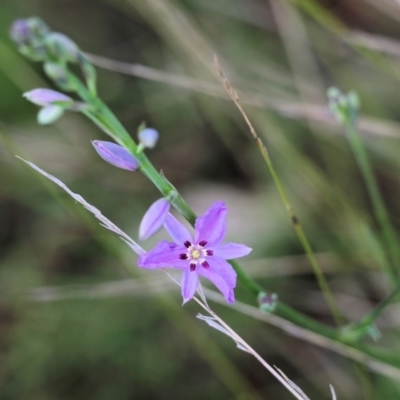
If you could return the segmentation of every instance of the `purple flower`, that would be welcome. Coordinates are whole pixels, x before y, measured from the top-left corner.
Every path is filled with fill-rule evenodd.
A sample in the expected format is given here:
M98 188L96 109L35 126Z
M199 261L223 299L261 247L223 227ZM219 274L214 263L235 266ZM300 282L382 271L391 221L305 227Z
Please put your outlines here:
M170 207L170 203L166 199L162 198L153 203L145 214L141 222L139 229L139 236L140 240L145 240L157 232L162 226L167 218Z
M138 162L126 149L121 146L111 142L106 141L94 140L92 143L100 157L109 163L117 167L131 171L135 171L139 166Z
M173 239L175 243L164 241L159 242L154 249L139 257L138 263L139 267L151 269L172 267L183 271L181 285L182 295L185 303L193 297L198 286L199 275L208 279L219 289L229 303L234 303L234 289L236 285L236 273L232 267L226 260L245 256L250 253L251 249L245 245L232 243L221 244L226 232L226 219L227 209L224 202L215 202L204 215L196 219L195 228L195 234L194 239L187 229L170 214L167 216L164 226Z
M68 106L72 106L74 102L73 99L59 92L50 89L46 89L38 88L24 93L23 96L33 103L44 107L55 104L58 104Z

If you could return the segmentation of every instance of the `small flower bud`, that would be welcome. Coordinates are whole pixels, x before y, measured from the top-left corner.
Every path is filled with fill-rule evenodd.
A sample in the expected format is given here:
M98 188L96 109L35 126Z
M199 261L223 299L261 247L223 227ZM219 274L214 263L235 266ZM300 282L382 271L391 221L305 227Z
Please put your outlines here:
M82 53L80 53L79 56L78 61L80 65L82 73L85 79L88 88L90 92L93 96L96 96L97 91L96 86L97 75L96 70L87 57Z
M153 203L145 214L141 222L139 229L139 240L145 240L157 232L163 225L168 214L170 207L170 203L166 199L162 198Z
M31 33L30 28L27 22L28 21L24 19L20 19L15 21L14 21L11 27L10 32L10 36L11 38L18 46L25 45L30 41L31 37Z
M80 51L77 45L69 38L65 35L57 32L53 32L48 34L45 40L45 42L50 51L55 57L64 59L70 61L77 61Z
M276 306L278 299L278 295L275 293L267 293L263 292L258 295L258 302L261 310L267 312L273 312Z
M42 40L51 32L49 27L44 23L44 21L37 17L31 17L26 20L33 38L37 40Z
M56 104L62 106L69 106L73 105L74 101L73 99L59 92L50 89L38 88L24 93L23 96L33 103L44 107Z
M51 124L58 120L62 115L64 111L63 107L56 105L49 105L47 106L42 108L39 112L37 116L37 120L40 125L46 125Z
M158 131L152 128L145 128L138 133L138 137L140 141L141 144L145 147L150 148L154 148L159 138L159 134Z
M44 62L44 70L47 76L54 81L57 86L63 90L68 91L77 91L78 87L75 81L69 79L65 67L59 64L51 62Z
M93 140L92 143L100 157L104 159L107 162L117 167L128 170L133 171L139 168L139 164L135 158L124 148L121 146L111 142L97 140Z
M12 39L17 45L20 52L29 58L36 61L42 61L46 59L47 55L47 50L44 44L44 40L50 31L46 24L40 19L36 17L26 19L21 19L14 22L10 30L10 35Z

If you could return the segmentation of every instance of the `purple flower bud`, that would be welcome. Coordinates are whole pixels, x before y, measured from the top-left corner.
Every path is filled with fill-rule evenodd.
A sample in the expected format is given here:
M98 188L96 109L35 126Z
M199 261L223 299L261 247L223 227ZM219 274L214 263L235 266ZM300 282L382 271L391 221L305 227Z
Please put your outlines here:
M44 125L52 124L60 118L64 112L64 110L61 106L55 105L48 105L50 106L43 107L39 112L37 116L37 120L39 124Z
M95 140L91 142L102 159L103 159L107 162L117 167L131 171L135 171L139 166L138 162L126 149L121 146L111 142Z
M145 147L150 148L154 148L159 138L159 134L158 131L152 128L146 128L142 130L141 130L138 135L140 142Z
M73 99L59 92L53 90L40 88L36 89L24 93L23 96L33 103L44 107L50 105L61 103L68 103L64 105L73 105L74 102ZM59 104L62 105L64 104Z
M145 214L141 222L139 229L139 240L145 240L157 232L163 225L168 214L170 207L170 203L164 198L162 198L153 203Z

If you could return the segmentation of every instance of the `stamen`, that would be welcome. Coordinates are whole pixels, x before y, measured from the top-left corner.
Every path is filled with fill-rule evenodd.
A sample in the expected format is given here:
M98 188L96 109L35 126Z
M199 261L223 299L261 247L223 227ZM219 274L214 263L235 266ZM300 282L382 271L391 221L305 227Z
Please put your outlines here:
M185 241L184 244L185 247L188 248L192 245L191 244L189 241Z
M211 250L207 250L206 253L207 256L213 256L214 252Z
M196 264L194 263L190 263L190 270L191 272L195 271L196 267Z
M205 269L209 269L210 267L208 262L204 260L201 264Z
M198 245L202 247L206 246L208 242L205 240L203 240L199 242Z
M180 254L179 257L179 259L184 260L188 259L188 258L187 254Z

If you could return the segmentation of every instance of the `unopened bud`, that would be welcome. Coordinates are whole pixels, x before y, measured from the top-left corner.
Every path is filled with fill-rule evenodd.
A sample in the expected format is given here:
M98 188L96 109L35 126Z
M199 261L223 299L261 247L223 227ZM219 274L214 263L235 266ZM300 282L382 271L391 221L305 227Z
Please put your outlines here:
M56 105L48 105L50 106L43 107L39 112L37 116L37 120L40 125L46 125L51 124L58 120L63 114L64 110L63 107Z
M44 23L44 21L37 17L31 17L26 20L32 35L34 39L39 40L43 40L51 31L49 27Z
M22 95L28 100L37 105L45 107L51 105L56 105L68 107L74 105L74 100L64 94L50 89L38 88L25 93Z
M40 19L36 17L34 17L27 19L21 19L14 22L10 30L10 35L12 39L17 45L20 52L29 58L36 61L44 61L47 57L47 50L44 44L45 37L50 33L50 31L46 24Z
M152 128L146 128L139 131L138 136L140 143L145 147L150 148L154 148L159 138L159 134L158 131Z
M11 27L10 32L10 36L13 41L19 46L27 44L31 38L31 31L26 19L20 19L15 21L14 21Z
M51 32L53 33L48 34L45 40L45 44L46 44L50 51L55 57L69 61L77 61L80 51L77 45L69 38L65 35L61 33L55 32Z
M259 305L261 310L267 312L273 312L276 306L278 299L278 295L275 293L267 293L263 292L258 295L258 299Z
M97 77L96 70L87 57L82 53L80 53L79 56L79 63L88 88L90 92L93 96L96 96L97 91L96 86L96 81Z
M111 142L106 141L94 140L92 143L100 157L104 159L107 162L119 168L134 171L139 168L139 163L126 149L121 146Z

